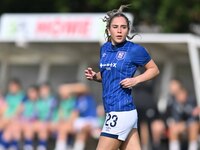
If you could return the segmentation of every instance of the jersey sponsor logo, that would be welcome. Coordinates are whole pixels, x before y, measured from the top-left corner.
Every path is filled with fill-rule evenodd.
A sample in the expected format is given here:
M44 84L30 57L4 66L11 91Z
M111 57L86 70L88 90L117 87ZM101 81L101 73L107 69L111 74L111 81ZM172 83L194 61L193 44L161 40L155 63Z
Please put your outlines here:
M117 67L117 63L100 63L100 68L107 67L111 67L116 68Z
M119 51L116 55L116 59L119 60L123 60L125 58L126 52L124 51Z
M116 68L117 67L117 63L100 63L100 68L104 68L104 66L106 70L111 70L111 68Z

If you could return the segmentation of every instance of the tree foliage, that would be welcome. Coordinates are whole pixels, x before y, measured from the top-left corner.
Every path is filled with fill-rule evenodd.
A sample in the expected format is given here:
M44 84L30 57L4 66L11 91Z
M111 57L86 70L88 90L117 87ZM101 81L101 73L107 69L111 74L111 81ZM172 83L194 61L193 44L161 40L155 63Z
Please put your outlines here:
M190 23L200 23L200 0L31 0L33 1L27 0L0 0L0 14L5 13L28 13L35 12L39 13L46 12L105 12L114 9L118 8L122 4L131 4L130 8L126 11L132 12L135 17L135 24L145 23L150 25L157 24L161 26L164 32L188 32Z
M200 2L198 3L197 4L197 0L175 0L177 1L171 0L163 0L159 8L157 16L158 23L163 26L164 31L169 32L174 32L172 31L179 32L187 32L189 28L188 28L190 23L193 22L199 22L200 24Z

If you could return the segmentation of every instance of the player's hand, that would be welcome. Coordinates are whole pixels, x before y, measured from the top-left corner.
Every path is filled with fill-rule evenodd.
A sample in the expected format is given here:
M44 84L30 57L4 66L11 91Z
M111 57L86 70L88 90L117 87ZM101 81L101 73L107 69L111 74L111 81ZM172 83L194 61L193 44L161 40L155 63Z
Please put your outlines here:
M131 88L136 85L137 85L138 82L137 81L135 78L125 78L127 79L123 79L120 83L123 88Z
M193 109L192 114L194 116L198 116L200 113L200 107L197 107Z
M85 77L89 80L93 80L95 75L96 75L96 72L93 71L92 68L87 68L85 71Z

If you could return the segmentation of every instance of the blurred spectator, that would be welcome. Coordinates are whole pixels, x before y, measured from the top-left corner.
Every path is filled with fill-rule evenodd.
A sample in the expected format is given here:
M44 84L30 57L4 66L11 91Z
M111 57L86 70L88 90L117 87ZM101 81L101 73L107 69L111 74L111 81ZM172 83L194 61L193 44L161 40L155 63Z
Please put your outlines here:
M18 130L20 125L18 120L22 109L22 103L25 99L25 94L22 89L20 81L17 79L13 79L9 81L8 87L8 91L6 94L5 98L7 107L1 119L0 128L0 134L4 133L3 134L1 137L0 144L0 149L8 149L9 147L13 149L13 150L18 149L18 142L20 138L20 133Z
M2 93L1 92L0 90L0 120L1 122L1 117L2 119L4 113L5 113L7 106L5 99Z
M92 135L95 130L101 126L102 123L99 119L98 121L97 113L96 102L90 94L89 90L87 86L81 83L76 83L72 84L65 84L60 87L66 94L72 95L76 97L76 102L74 110L72 114L70 122L71 122L73 126L72 127L69 131L68 129L68 134L74 134L75 136L74 150L83 150L85 149L85 145L88 138L88 136ZM99 109L100 116L101 115L103 115L101 110ZM67 134L66 130L65 128L65 133ZM67 126L64 127L68 128Z
M37 111L37 115L38 119L36 123L35 124L36 132L38 136L39 142L38 147L37 145L37 150L46 150L47 148L47 142L49 135L49 128L50 122L52 118L52 117L57 105L57 101L51 90L51 87L49 83L44 83L40 85L39 90L40 99L37 101L37 105L36 107Z
M160 115L157 115L157 118L152 121L151 125L152 141L152 149L154 150L158 150L163 149L161 150L167 149L167 145L162 145L164 144L160 142L163 142L160 140L168 138L167 135L167 128L165 115L158 113ZM163 147L164 146L166 147Z
M180 81L176 79L172 79L174 80L171 80L169 88L170 88L171 99L169 100L169 104L167 109L168 115L167 122L169 129L169 149L172 150L180 150L181 148L179 143L180 139L180 136L186 134L188 137L189 143L188 150L197 150L198 148L198 141L197 143L198 137L199 125L199 121L197 116L193 116L193 113L196 106L197 106L195 97L190 95L186 89Z
M138 85L133 88L134 95L136 108L137 108L139 119L138 121L140 138L141 140L142 150L148 150L150 145L150 138L151 134L150 129L151 122L156 118L158 113L155 101L153 97L153 90L152 85L153 87L152 81L147 81L149 82L142 83Z
M93 138L99 138L99 137L101 133L101 131L105 121L105 113L103 104L99 104L97 107L97 113L98 121L98 125L99 127L94 130L93 130L92 134Z
M71 94L69 89L64 86L60 86L58 89L58 93L60 98L60 102L58 108L54 114L53 121L53 122L51 125L51 130L52 132L57 134L57 136L55 150L68 150L69 147L68 146L66 142L67 140L68 142L68 135L72 133L72 113L75 107L76 100L75 96Z
M34 126L37 119L37 115L36 104L39 98L39 95L38 86L32 85L34 86L30 86L27 91L27 100L23 105L23 109L21 117L21 128L24 138L24 143L23 150L33 150L34 148L33 142L35 133L35 128Z
M77 114L77 118L74 123L74 129L76 133L76 138L74 146L74 150L84 150L86 142L89 136L92 134L93 130L99 127L98 120L97 116L96 103L92 96L88 93L82 93L84 94L79 94L77 100L75 112L73 112Z

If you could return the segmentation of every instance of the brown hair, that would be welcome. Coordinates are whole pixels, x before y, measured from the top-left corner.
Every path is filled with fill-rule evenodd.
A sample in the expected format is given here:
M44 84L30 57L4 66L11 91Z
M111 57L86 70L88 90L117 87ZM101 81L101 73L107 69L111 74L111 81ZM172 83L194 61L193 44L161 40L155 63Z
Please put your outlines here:
M111 11L107 12L107 16L104 17L103 22L106 22L106 27L105 32L107 40L107 41L111 41L110 36L107 29L110 28L111 23L114 18L117 17L124 17L126 21L128 26L128 30L130 30L130 22L127 16L123 13L123 9L128 7L130 5L121 5L119 9L117 9L119 10L115 9ZM127 36L127 37L129 40L133 38L134 36L134 35L132 36Z

